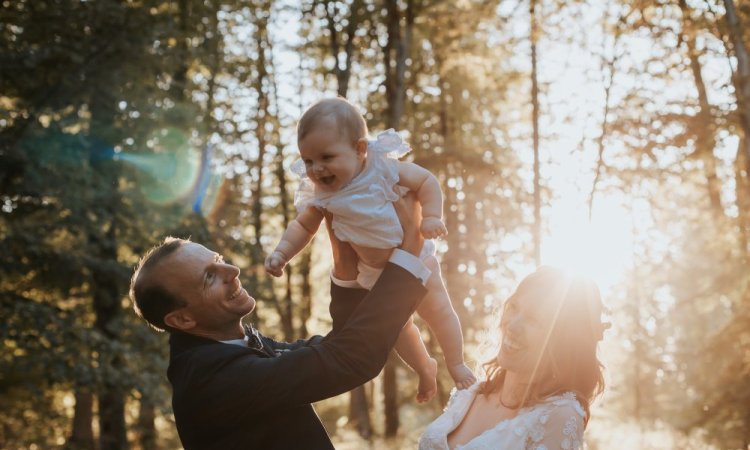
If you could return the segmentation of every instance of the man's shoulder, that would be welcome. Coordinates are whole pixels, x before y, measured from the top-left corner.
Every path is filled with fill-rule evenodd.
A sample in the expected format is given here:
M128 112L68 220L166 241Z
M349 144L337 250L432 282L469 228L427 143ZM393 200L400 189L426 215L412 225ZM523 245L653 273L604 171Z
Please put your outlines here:
M213 340L190 335L185 333L180 333L170 336L170 356L167 374L170 381L173 385L180 380L200 378L206 376L211 376L219 369L223 367L232 360L239 358L243 358L250 361L256 358L262 358L249 349L235 344L228 344Z

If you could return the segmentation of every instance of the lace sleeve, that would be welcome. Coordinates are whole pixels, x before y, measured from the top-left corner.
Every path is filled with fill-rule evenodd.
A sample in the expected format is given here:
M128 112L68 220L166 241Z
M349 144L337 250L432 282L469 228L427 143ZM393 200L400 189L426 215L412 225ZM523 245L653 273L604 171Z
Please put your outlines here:
M583 432L584 428L583 417L583 412L578 405L566 404L562 405L555 405L548 413L541 416L535 430L530 440L531 445L527 445L526 449L539 450L583 450Z
M397 159L405 155L411 151L410 147L393 128L392 128L378 134L377 139L368 141L368 151L385 154L387 157Z

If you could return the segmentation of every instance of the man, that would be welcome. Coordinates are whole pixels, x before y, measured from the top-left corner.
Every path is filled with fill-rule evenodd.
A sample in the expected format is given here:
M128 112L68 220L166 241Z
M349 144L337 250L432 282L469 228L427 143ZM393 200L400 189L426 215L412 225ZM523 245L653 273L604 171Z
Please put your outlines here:
M153 326L170 331L170 360L168 376L173 388L172 402L179 436L186 449L333 449L332 443L310 403L343 393L375 377L381 369L402 328L425 293L424 283L429 277L429 272L416 257L421 249L422 240L410 214L413 209L402 201L396 206L406 235L401 249L396 249L379 280L370 292L346 287L347 281L356 279L356 256L350 247L337 241L329 228L334 258L331 308L340 312L337 316L350 316L344 324L336 323L335 333L292 343L276 342L241 324L241 319L255 309L255 300L241 287L238 268L224 262L220 255L190 241L167 238L164 244L150 251L141 261L131 281L131 294L136 312Z

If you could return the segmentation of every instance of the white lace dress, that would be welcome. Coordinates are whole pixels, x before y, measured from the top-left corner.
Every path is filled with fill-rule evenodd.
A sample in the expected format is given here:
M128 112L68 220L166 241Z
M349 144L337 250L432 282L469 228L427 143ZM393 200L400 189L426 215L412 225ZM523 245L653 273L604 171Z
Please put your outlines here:
M387 249L397 247L403 239L403 232L392 204L405 192L394 193L394 187L399 181L398 158L408 153L410 148L392 128L379 134L376 140L368 141L367 155L365 167L357 176L346 185L334 192L322 191L317 190L313 182L306 176L304 164L300 159L292 165L291 170L301 178L298 190L295 195L295 206L300 212L310 206L328 210L333 216L332 228L339 240L365 247Z
M521 409L515 417L500 422L465 444L457 446L455 450L475 450L492 449L515 450L583 450L584 410L571 392L551 397L542 403L526 408ZM458 427L468 411L481 383L478 382L466 390L454 391L443 414L428 426L421 437L419 443L419 450L448 450L447 435Z
M301 177L299 187L295 194L295 206L299 212L310 206L326 210L333 215L332 228L338 240L352 243L362 247L389 249L397 247L403 241L403 231L392 203L409 190L397 184L399 180L398 158L407 154L411 149L392 128L379 134L376 140L368 141L367 156L365 166L361 172L346 185L334 192L322 191L317 190L314 184L306 175L304 164L300 159L291 166L291 171ZM359 276L357 280L362 288L371 289L383 269L368 266L360 261L358 265ZM432 240L425 240L420 257L425 258L435 253L435 246Z

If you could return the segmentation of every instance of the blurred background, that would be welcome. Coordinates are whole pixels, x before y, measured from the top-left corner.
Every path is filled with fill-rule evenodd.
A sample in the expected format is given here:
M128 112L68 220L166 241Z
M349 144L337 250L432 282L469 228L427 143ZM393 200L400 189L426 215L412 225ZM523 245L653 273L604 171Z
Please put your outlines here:
M599 345L609 387L595 404L586 437L591 449L750 449L750 87L750 3L743 0L304 0L0 0L0 448L179 449L166 377L167 335L153 331L134 316L127 289L137 258L167 235L189 237L219 252L242 269L242 283L260 302L249 321L274 338L288 340L328 331L329 248L324 233L291 264L286 278L270 279L261 264L294 214L293 195L298 179L288 168L297 157L295 124L302 111L317 99L341 94L360 107L373 133L395 127L414 149L406 158L432 170L442 183L449 236L438 243L443 272L465 334L468 360L478 370L493 354L500 305L521 278L539 264L557 264L592 277L600 284L613 326ZM315 405L339 449L415 448L422 429L442 411L452 386L441 360L439 396L426 406L415 404L416 377L393 357L380 376L360 389ZM441 353L424 322L419 323L432 354Z

